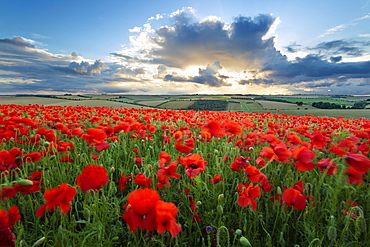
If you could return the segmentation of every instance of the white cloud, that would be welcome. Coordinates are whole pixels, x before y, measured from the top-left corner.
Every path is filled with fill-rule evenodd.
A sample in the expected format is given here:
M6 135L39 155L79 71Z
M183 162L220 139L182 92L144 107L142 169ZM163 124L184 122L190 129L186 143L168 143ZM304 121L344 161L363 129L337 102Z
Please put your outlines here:
M322 38L328 35L332 34L341 30L343 30L350 26L357 25L358 21L370 18L370 14L368 13L361 17L354 19L344 24L341 24L332 28L328 29L325 33L319 36L319 38Z

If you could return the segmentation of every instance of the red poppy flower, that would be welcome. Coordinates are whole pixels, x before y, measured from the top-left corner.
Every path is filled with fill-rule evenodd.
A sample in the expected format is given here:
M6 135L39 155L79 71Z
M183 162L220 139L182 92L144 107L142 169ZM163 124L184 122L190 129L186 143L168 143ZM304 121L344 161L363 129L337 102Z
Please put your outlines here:
M179 163L183 165L186 169L186 174L189 178L193 179L194 178L200 173L204 171L206 167L205 166L209 163L203 159L199 154L190 154L185 157L181 157L179 160Z
M370 159L364 155L362 154L348 154L345 159L346 163L350 166L355 169L359 172L363 174L365 174L369 171L370 167Z
M222 181L224 179L218 174L216 175L211 179L209 181L214 184L216 184Z
M118 185L121 193L125 188L125 186L128 184L129 180L125 177L126 176L122 174L120 177L120 180L119 178Z
M166 152L165 151L161 151L159 157L159 166L162 167L167 163L169 163L171 160L171 155L170 155Z
M248 162L248 161L252 159L249 157L246 158L242 156L235 158L231 165L230 164L230 169L234 171L241 171L245 169L246 167L250 165Z
M167 229L170 233L172 237L173 237L177 236L180 232L181 231L181 227L176 223L176 221L175 217L177 216L178 212L176 205L171 202L158 201L158 202L155 208L156 210L157 231L160 235L161 234Z
M13 187L17 192L21 192L23 196L24 195L30 194L41 190L40 186L38 184L42 183L40 181L36 181L28 180L33 183L31 185L27 185L17 184L13 185Z
M72 156L63 156L60 158L60 162L63 163L72 163L75 161L70 157Z
M167 188L169 188L171 184L170 183L169 178L166 176L162 176L164 175L160 176L157 177L158 183L156 184L156 188L158 188L162 189L166 187Z
M242 133L242 129L240 125L236 122L228 120L225 120L222 124L222 126L225 131L225 132L229 133L233 135L241 135Z
M19 209L15 206L13 206L7 211L3 209L0 209L0 246L5 247L15 247L14 241L16 240L15 234L12 232L13 226L21 217L19 214Z
M301 147L296 147L292 148L293 156L293 157L295 160L295 165L296 165L295 169L298 171L306 171L313 170L316 166L316 164L312 162L311 162L315 157L316 156L315 153L306 147L304 146L299 146Z
M206 122L202 128L203 131L207 131L208 132L213 136L217 137L221 137L225 135L225 133L222 129L221 127L221 123L216 121L208 121L210 122Z
M107 135L104 130L96 128L89 128L86 134L82 134L81 138L87 141L89 145L102 143L107 137Z
M177 165L177 161L174 161L172 162L166 166L164 166L160 169L157 171L156 175L159 176L165 176L174 178L178 179L182 176L181 175L174 172L178 169Z
M346 174L348 181L348 183L358 185L364 183L363 178L363 174L354 168L350 166L343 172Z
M109 181L106 168L102 166L95 164L90 164L85 167L78 176L76 180L77 185L81 188L81 190L85 192L89 190L98 190L103 186L107 185Z
M176 150L182 153L186 154L190 152L190 151L194 149L195 145L194 140L195 139L192 138L185 140L183 145L182 143L181 145L180 141L177 141L175 144L175 146Z
M41 154L38 152L32 152L27 154L26 153L23 157L23 160L29 162L27 163L34 162L35 162L41 159Z
M193 214L193 218L192 223L196 223L194 222L200 223L201 221L201 219L198 214L194 213Z
M150 177L148 178L145 177L147 176L140 174L138 174L135 178L135 183L140 186L147 187L149 187L151 183L152 182Z
M102 151L109 148L110 146L110 144L106 142L102 142L95 145L95 147L96 151L100 153Z
M266 164L265 160L261 157L258 157L255 162L256 162L256 164L260 167L264 167Z
M305 209L307 204L306 201L306 196L301 194L300 191L296 190L292 188L288 188L288 189L284 191L282 195L282 199L287 205L289 207L293 206L295 209L299 210L303 210Z
M325 158L318 161L318 167L321 171L325 171L327 175L333 175L340 169L338 169L336 164L334 163L332 159L328 158Z
M130 193L125 206L125 212L122 217L126 222L129 226L131 231L135 233L137 228L143 230L147 230L151 231L157 228L158 233L162 234L166 230L168 230L174 238L181 231L181 227L176 223L175 218L178 212L177 207L173 203L169 202L165 202L161 201L158 192L152 189L145 188L143 189L138 189Z
M68 187L68 183L64 183L55 188L49 189L44 192L44 197L46 201L46 203L39 207L36 211L36 215L40 217L44 214L45 210L47 209L50 211L54 210L58 205L63 213L68 213L71 207L70 203L74 198L77 192L76 191L76 187Z
M239 197L238 198L238 205L242 207L247 207L245 206L251 205L252 210L256 210L257 208L257 203L255 199L256 198L260 197L261 193L260 192L260 188L258 184L253 187L253 184L250 184L246 183L244 184L238 184Z
M244 172L249 180L252 182L257 183L255 182L260 182L261 180L266 178L266 174L265 176L259 169L252 165L248 165L244 170Z
M143 165L143 158L138 156L137 154L134 159L135 160L135 164L139 166Z
M0 200L1 200L9 198L13 198L18 191L12 187L0 187Z

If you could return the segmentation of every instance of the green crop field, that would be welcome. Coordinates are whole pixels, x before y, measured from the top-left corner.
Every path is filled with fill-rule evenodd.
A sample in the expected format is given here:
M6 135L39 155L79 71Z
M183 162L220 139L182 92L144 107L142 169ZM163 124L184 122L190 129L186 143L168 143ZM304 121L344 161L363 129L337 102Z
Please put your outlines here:
M234 102L228 102L227 109L229 111L243 111L243 109L240 103Z
M137 105L125 103L115 102L117 101L97 100L92 100L74 101L71 100L69 101L58 103L52 103L48 105L61 106L79 106L96 107L100 107L119 108L125 108L129 109L134 108L150 108Z
M32 104L47 105L57 104L59 103L61 104L70 102L70 100L60 99L48 97L41 97L27 96L23 97L9 96L4 96L0 97L0 104L7 104L26 105Z
M161 104L163 104L169 100L147 100L145 101L137 101L136 103L141 105L145 105L149 107L155 107Z
M195 101L186 100L182 100L180 101L169 101L165 103L160 105L159 107L161 108L176 109L185 109L192 105Z
M293 110L299 108L308 108L313 109L313 107L309 105L298 106L298 105L291 103L278 102L272 101L258 100L256 101L262 105L264 109L268 110L275 109L282 109Z
M356 102L364 100L366 100L366 99L362 97L360 98L353 97L339 98L335 98L320 96L322 97L317 96L316 98L303 98L283 97L265 97L269 99L283 100L291 102L291 103L302 102L305 104L309 104L310 105L315 102L325 102L338 104L340 105L351 106Z

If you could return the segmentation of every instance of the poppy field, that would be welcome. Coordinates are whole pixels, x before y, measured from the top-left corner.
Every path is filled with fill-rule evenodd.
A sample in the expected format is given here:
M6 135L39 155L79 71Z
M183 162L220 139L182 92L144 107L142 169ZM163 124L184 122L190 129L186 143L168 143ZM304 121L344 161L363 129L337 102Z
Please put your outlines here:
M0 105L0 246L223 246L370 246L369 216L370 202L369 177L370 119L323 118L310 115L292 116L285 114L176 110L109 108L105 107L21 105Z

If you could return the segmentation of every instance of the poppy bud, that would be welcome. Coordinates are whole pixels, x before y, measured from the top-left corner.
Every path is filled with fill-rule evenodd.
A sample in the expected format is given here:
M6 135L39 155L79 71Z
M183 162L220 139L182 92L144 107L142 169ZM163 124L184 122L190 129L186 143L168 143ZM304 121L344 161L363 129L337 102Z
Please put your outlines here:
M336 239L337 237L337 229L333 226L331 226L328 228L327 235L330 241L332 241Z
M202 202L201 201L197 201L196 205L199 206L203 205L202 204Z
M43 237L41 238L35 242L32 246L32 247L36 247L42 245L45 241L45 237Z
M91 214L89 209L84 209L83 211L83 215L88 222L90 219Z
M222 204L222 203L224 199L224 194L220 194L218 197L218 201L219 205Z
M26 179L22 179L18 181L15 182L18 184L25 186L29 186L33 185L33 182L30 180Z
M115 171L115 167L111 167L110 171L113 172Z
M240 242L242 246L251 247L252 247L252 246L249 240L243 236L240 238Z
M102 194L101 201L104 203L106 203L107 200L105 196L103 195Z
M278 186L277 189L277 194L281 196L282 195L282 191L280 186Z
M240 236L242 234L242 230L238 229L237 229L234 234L238 236Z

